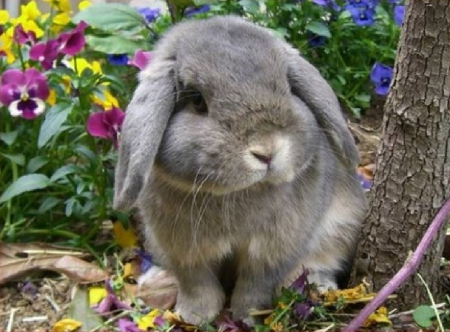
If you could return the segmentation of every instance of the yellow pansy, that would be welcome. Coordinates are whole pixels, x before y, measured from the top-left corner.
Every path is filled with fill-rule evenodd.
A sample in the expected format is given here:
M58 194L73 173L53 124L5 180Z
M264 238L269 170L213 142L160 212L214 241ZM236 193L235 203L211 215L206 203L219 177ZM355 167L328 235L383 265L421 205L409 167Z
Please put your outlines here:
M11 50L12 43L12 39L7 33L3 33L5 34L0 35L0 53L6 55L6 60L7 64L10 64L14 62L16 58L14 54Z
M103 96L100 97L96 95L93 96L93 101L94 103L102 106L106 110L112 109L114 107L119 107L119 103L117 99L107 90L103 90Z
M24 31L27 32L34 32L35 36L39 39L40 38L44 35L44 31L37 25L35 21L29 20L21 20L20 18L14 22L14 24L15 26L19 24L21 24Z
M55 15L52 20L51 31L56 34L62 31L65 27L71 20L71 19L70 15L66 12L62 12L60 13Z
M392 325L392 323L388 317L388 313L387 308L382 306L373 313L369 316L363 324L363 327L369 327L373 325L378 324Z
M4 10L0 10L0 24L4 24L8 22L10 18L8 11Z
M107 291L104 287L100 287L97 286L89 288L88 292L89 298L89 305L92 306L96 305L105 298L107 294Z
M137 322L138 328L143 330L145 331L149 328L155 328L154 322L155 318L159 315L159 311L158 309L154 309L151 311L146 315L138 319Z
M42 0L45 2L50 3L51 7L55 8L60 11L65 12L70 12L70 4L69 0Z
M40 18L41 13L37 6L36 2L34 0L29 2L25 5L21 5L21 13L20 17L24 19L25 20L30 20L35 21L39 16Z
M81 11L91 6L92 4L92 2L87 0L83 0L85 1L81 1L78 6L78 9Z
M76 330L82 326L82 323L73 319L67 318L59 321L55 323L51 331L54 332L71 332Z
M53 17L53 24L59 25L63 25L64 26L68 24L71 20L71 19L70 15L66 12L63 12L58 14Z
M89 63L86 59L82 58L72 58L69 62L69 66L75 71L76 69L77 74L80 75L84 70L89 69L93 71L93 73L98 74L103 74L100 63L97 61L92 61L92 63Z
M120 221L117 221L113 223L113 231L115 239L116 242L123 248L132 248L137 247L138 240L136 234L132 228L125 229Z
M48 96L46 100L52 107L56 102L56 92L54 90L50 90L49 96Z

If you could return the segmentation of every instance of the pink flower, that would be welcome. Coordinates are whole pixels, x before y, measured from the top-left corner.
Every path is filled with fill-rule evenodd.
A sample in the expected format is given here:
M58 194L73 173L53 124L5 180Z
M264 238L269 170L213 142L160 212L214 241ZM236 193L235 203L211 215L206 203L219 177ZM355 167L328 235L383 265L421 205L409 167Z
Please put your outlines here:
M87 130L91 136L98 137L111 140L116 148L118 147L118 138L125 115L123 111L115 107L110 110L92 113L89 117L87 123Z
M63 33L59 36L57 40L59 44L59 52L68 55L74 55L81 51L85 44L85 40L84 31L88 25L85 21L81 21L73 31Z
M11 116L16 117L20 116L29 120L34 119L45 111L45 100L49 95L50 92L47 83L46 77L33 67L23 72L16 69L10 69L5 71L2 75L0 81L0 103L1 103L8 107Z
M57 58L59 54L59 43L55 40L48 40L47 42L39 43L31 47L30 52L30 57L32 60L39 61L44 69L47 70L51 69L53 67L53 63Z
M32 31L26 32L23 28L21 24L17 25L14 31L14 41L22 45L28 42L32 44L36 43L37 40L35 32Z
M152 52L151 52L140 50L136 51L134 56L128 63L128 64L133 65L137 67L141 70L143 70L151 60L153 56Z

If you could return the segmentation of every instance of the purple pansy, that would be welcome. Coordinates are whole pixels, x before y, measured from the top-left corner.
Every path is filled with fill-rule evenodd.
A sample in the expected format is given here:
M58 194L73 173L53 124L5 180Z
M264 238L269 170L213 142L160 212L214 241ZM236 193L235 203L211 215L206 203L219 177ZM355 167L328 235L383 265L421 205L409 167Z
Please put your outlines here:
M306 36L308 39L308 43L311 47L316 48L325 45L326 41L327 41L327 37L318 35L309 31L307 31Z
M135 252L140 262L140 266L141 272L142 274L146 272L152 267L153 263L153 259L151 255L143 250L139 249L136 249Z
M308 281L307 277L309 273L310 272L306 269L304 269L303 273L296 279L290 287L290 288L295 290L300 294L304 294L306 291L308 285Z
M127 54L109 54L107 57L109 61L111 64L116 65L123 66L128 64L129 60L129 58Z
M141 70L143 70L151 60L152 56L153 56L152 52L139 50L135 52L134 56L128 63L129 65L133 65L137 67Z
M73 56L74 55L81 51L85 44L85 40L84 31L88 25L85 21L81 21L73 31L63 33L59 36L57 40L59 44L59 52L64 54Z
M89 117L87 121L87 129L90 135L102 138L111 140L116 148L118 147L118 138L125 115L123 111L115 107L110 110L92 113Z
M402 26L404 17L405 10L405 6L401 5L397 5L394 9L394 21L396 25L401 26Z
M328 7L334 10L335 11L340 11L341 7L337 4L335 0L312 0L312 2L316 4L324 7Z
M160 14L160 9L158 8L140 7L142 8L137 8L138 12L143 16L148 23L151 23L156 20L156 19Z
M7 106L11 116L16 117L20 116L26 119L31 120L42 114L45 110L45 100L49 95L49 90L46 77L33 67L23 72L16 69L10 69L5 71L2 75L0 81L0 102L6 106Z
M128 319L124 318L122 318L118 320L117 325L118 327L120 332L142 332L142 330L137 327L136 323L133 322Z
M371 71L370 78L372 82L375 86L375 92L379 95L383 96L388 94L390 86L391 80L392 82L393 71L392 67L379 63L375 63Z
M373 183L372 180L368 179L363 173L359 172L357 174L358 181L359 180L362 187L364 191L369 191L372 186Z
M207 12L210 10L210 5L201 5L203 6L195 7L189 7L185 9L184 15L189 18L194 16L195 15Z
M93 307L95 311L101 315L108 316L114 311L119 310L130 310L131 308L129 305L119 300L114 292L111 284L112 282L111 280L107 280L105 286L107 294L102 300L99 304Z
M375 20L375 9L378 4L378 0L347 0L347 4L345 7L346 10L349 11L356 25L363 26L369 26L374 24Z
M53 67L53 63L57 58L59 54L59 43L55 40L49 40L46 42L39 43L31 47L30 52L30 57L32 60L39 61L44 69L47 70L51 69Z
M307 300L306 302L296 303L294 305L294 309L296 316L302 320L306 320L312 313L314 308L311 302Z
M23 29L22 24L18 24L14 30L14 38L15 42L21 45L28 43L33 44L37 42L36 34L32 31L27 32Z

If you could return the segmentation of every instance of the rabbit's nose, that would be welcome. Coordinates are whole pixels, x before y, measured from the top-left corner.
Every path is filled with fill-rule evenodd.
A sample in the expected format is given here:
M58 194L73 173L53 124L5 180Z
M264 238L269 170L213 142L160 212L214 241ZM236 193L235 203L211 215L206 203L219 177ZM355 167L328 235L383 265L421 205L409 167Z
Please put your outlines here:
M252 151L251 152L255 158L256 158L262 162L268 165L271 163L273 157L271 154L267 153L264 153Z

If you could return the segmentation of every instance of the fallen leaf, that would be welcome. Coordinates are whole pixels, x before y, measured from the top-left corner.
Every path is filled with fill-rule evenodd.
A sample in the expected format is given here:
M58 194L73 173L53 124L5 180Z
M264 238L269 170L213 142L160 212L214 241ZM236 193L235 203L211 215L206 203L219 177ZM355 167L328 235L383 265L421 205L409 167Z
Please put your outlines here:
M376 324L385 324L392 325L392 323L388 317L388 312L386 308L386 307L381 306L375 313L372 313L366 320L363 325L363 327L369 327Z
M0 247L0 284L15 280L22 279L26 275L33 271L46 270L51 270L50 267L62 257L67 256L82 258L90 257L89 253L78 250L69 249L65 247L57 246L41 243L22 243L18 244L2 243Z
M87 262L75 257L69 256L64 256L50 266L49 269L62 273L69 277L70 279L79 283L92 283L102 281L109 277L108 273L96 265L92 263Z
M143 275L144 279L140 279L139 285L136 293L136 297L140 298L145 304L152 308L158 308L163 310L172 308L175 304L178 291L178 285L175 277L167 271L155 266L153 266L147 273Z
M89 331L98 327L103 324L103 320L98 314L94 312L90 305L90 291L88 297L88 291L82 287L78 287L72 300L68 308L68 315L73 319L81 323L83 327L83 331Z
M113 232L115 237L115 241L123 248L128 248L137 247L138 240L136 235L132 228L125 229L120 221L116 221L114 222L113 223Z
M66 318L68 319L63 319L55 323L51 331L54 332L70 332L74 331L82 326L82 323L73 319L70 319Z

